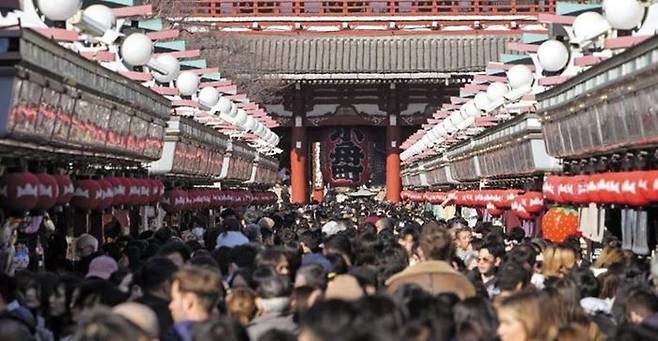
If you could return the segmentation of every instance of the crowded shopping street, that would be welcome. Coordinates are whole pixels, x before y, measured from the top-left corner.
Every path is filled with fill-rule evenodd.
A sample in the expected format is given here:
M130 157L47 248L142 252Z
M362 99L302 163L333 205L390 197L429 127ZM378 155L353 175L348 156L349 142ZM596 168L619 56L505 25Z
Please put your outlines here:
M658 340L658 0L0 0L0 341L549 341Z

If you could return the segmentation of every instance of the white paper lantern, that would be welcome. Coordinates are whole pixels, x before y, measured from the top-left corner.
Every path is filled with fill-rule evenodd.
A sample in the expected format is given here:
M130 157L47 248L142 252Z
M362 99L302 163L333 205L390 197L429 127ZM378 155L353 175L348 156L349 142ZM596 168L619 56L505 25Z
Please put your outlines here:
M199 77L194 73L190 71L182 71L178 76L176 80L176 86L180 94L184 96L190 96L194 94L198 91L199 81L200 83Z
M629 30L634 28L641 24L644 14L644 9L638 0L603 0L603 9L605 17L612 27L616 29Z
M86 27L88 27L97 35L103 35L106 31L111 29L116 23L116 18L114 14L110 8L106 6L98 4L88 6L83 12L82 20Z
M537 55L539 63L543 69L549 72L554 72L562 70L567 64L569 60L569 51L565 44L556 40L547 40L540 45L537 52Z
M596 12L591 11L585 12L577 16L572 25L575 37L581 41L586 41L597 37L610 29L610 25L602 15Z
M480 110L486 110L490 104L490 101L486 92L482 91L482 92L477 93L474 99L475 106Z
M237 114L234 119L235 123L235 125L239 126L243 125L246 120L248 116L248 115L245 110L241 109L237 109Z
M180 64L177 58L169 54L162 54L155 58L156 63L164 70L166 71L166 74L160 73L152 69L151 72L155 80L161 83L168 83L176 79L180 72Z
M212 108L218 103L219 99L219 93L213 86L208 86L200 90L198 97L199 103L206 108Z
M279 136L275 134L273 138L273 143L271 144L275 146L278 145L278 144L280 140Z
M236 104L234 103L232 103L231 110L229 112L229 116L233 118L235 118L236 117L238 113L238 109Z
M459 111L454 111L448 118L449 122L453 125L455 126L459 126L459 124L465 119Z
M443 121L442 122L441 124L448 134L451 134L457 130L457 128L455 125L450 122L452 121L448 119Z
M82 1L80 0L38 0L37 5L39 10L47 19L55 21L64 21L76 14L81 7ZM25 0L28 1L33 1L31 0Z
M248 116L244 123L240 128L247 131L253 132L256 127L256 121L253 117L249 116Z
M226 97L222 95L219 99L217 107L220 113L227 114L231 111L232 106L232 102Z
M257 124L255 130L255 134L260 137L262 138L267 131L267 127L266 127L261 123L257 121Z
M473 100L469 100L468 102L463 105L461 109L462 109L465 116L464 118L473 117L479 117L481 114L480 110L476 107L475 103Z
M531 71L527 66L523 65L514 65L507 73L508 83L512 89L517 89L528 85L532 85L533 79L533 75Z
M502 99L504 95L505 95L509 92L509 88L508 85L500 82L494 82L489 85L487 89L487 96L490 102L493 102Z
M146 65L151 59L153 52L153 43L149 37L141 33L132 33L121 43L121 54L124 62L129 65L138 66Z

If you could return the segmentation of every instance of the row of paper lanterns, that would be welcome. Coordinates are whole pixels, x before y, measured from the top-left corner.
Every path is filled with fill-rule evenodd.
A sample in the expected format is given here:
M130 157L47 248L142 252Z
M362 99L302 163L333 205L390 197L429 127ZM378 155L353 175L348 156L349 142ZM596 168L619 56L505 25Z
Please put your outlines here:
M485 91L477 93L473 99L469 100L457 111L452 112L449 117L433 127L418 141L411 146L400 155L403 162L433 146L442 143L448 135L468 127L483 113L488 113L507 102L513 102L530 92L534 81L534 74L526 65L514 65L507 73L508 84L497 82L491 83ZM580 47L584 46L612 29L621 30L631 30L641 25L645 14L645 8L638 0L604 0L602 5L603 14L592 11L582 13L576 17L572 25L573 37L569 44ZM536 65L538 72L545 71L553 73L565 70L570 60L573 56L567 43L553 39L549 39L540 44L537 51Z
M152 205L160 202L166 207L176 207L172 210L215 207L215 206L239 206L272 204L276 202L278 196L271 192L227 191L221 191L212 189L187 191L179 190L165 191L165 186L160 180L144 178L108 177L101 179L84 179L72 181L68 175L52 175L45 173L16 172L6 174L0 178L0 207L16 212L37 211L44 211L54 207L69 204L73 207L84 211L105 209L113 206L128 205Z
M147 205L159 202L163 198L165 187L161 180L144 178L108 177L101 179L83 179L72 181L68 175L52 175L45 173L16 172L6 174L0 178L0 206L18 212L33 210L44 211L56 206L69 204L74 207L83 210L105 209L112 206L127 205Z
M431 192L402 191L401 195L402 199L417 203L424 202L432 204L439 204L445 202L460 206L485 208L490 215L495 216L501 216L505 210L509 209L520 218L525 219L531 219L544 209L544 198L542 192L524 192L517 190L475 190L473 191Z
M636 171L634 172L623 172L605 173L590 175L566 176L550 176L545 179L543 186L543 192L546 199L555 203L568 204L586 204L590 203L628 205L637 207L647 205L658 201L658 171Z
M225 96L222 96L214 86L208 86L199 90L200 82L199 76L191 71L181 71L178 59L170 54L162 54L154 57L154 48L153 41L144 33L131 33L121 42L120 53L123 62L130 66L147 66L157 82L167 84L174 81L179 94L183 96L197 96L201 108L216 114L225 121L257 136L265 143L271 146L277 146L280 138L264 124L248 114L245 110L239 109L235 103ZM111 9L105 5L95 4L88 7L82 11L80 26L82 30L96 37L102 37L116 25L116 19ZM41 13L50 20L63 21L73 17L80 9L82 5L82 0L38 0L38 7Z
M163 209L170 213L189 210L206 209L224 207L243 207L252 205L257 206L276 204L278 198L274 192L253 192L244 190L236 191L227 191L215 189L203 189L187 190L175 189L166 192L161 202Z

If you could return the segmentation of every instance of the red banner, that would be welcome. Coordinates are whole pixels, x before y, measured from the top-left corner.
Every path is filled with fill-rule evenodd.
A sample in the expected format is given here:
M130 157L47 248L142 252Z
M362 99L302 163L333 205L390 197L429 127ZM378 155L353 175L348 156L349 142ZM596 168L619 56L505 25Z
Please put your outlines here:
M328 131L324 134L322 147L324 156L323 175L327 182L334 186L357 186L367 182L369 178L368 161L368 155L370 140L367 131L358 128L340 127Z

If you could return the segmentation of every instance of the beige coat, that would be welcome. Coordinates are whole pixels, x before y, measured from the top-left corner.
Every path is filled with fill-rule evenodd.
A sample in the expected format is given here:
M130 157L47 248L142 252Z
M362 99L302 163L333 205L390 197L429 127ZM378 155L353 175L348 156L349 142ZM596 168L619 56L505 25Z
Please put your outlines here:
M411 283L416 284L434 295L442 293L454 293L461 299L476 296L475 286L462 274L443 261L425 261L409 267L401 272L394 275L386 281L387 292L392 294L402 285Z

